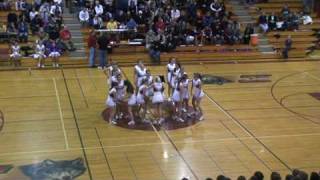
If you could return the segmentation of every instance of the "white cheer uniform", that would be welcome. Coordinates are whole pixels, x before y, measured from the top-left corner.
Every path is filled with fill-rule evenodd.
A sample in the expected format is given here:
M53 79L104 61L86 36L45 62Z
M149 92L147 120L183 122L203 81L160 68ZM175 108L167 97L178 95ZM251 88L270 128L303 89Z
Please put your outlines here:
M108 97L106 101L106 105L109 107L115 107L116 105L116 100L115 102L116 94L117 92L115 88L111 88L113 89L110 89Z
M141 84L143 79L146 75L146 68L141 68L140 66L136 65L135 64L134 70L135 68L136 83L136 87L140 87Z
M181 82L182 84L181 95L182 97L180 98L185 99L189 99L189 88L188 90L189 85L189 81L187 78L185 81Z
M193 86L193 97L197 99L201 99L204 95L204 92L203 92L202 88L198 88L200 87L202 82L201 81L200 79L195 80L195 79L192 80Z
M168 70L167 75L167 82L170 86L171 85L170 81L171 83L171 77L173 73L176 66L176 64L169 63L168 65L167 63L167 72Z
M11 59L12 58L17 58L21 57L20 50L20 46L18 45L14 46L16 45L12 45L11 47L12 51L12 54L10 54Z
M164 96L162 92L163 90L163 83L161 82L155 82L153 85L154 92L152 100L152 103L160 103L164 102Z

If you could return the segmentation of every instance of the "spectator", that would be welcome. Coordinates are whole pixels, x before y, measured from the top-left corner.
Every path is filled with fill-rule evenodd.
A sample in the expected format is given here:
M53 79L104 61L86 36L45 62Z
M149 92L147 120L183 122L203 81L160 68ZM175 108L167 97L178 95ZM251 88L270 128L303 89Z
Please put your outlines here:
M301 17L303 24L304 25L313 24L313 21L310 15L307 14L303 14L302 19Z
M97 15L95 15L94 19L93 17L92 26L96 29L101 29L105 28L104 24L103 23L102 18Z
M39 68L43 68L46 66L44 65L45 63L44 61L46 57L45 52L45 47L43 43L41 42L43 41L37 40L36 41L36 42L34 46L35 51L35 55L34 53L33 58L38 60L38 64L37 67Z
M281 180L281 177L279 173L277 172L272 172L270 178L272 180Z
M282 17L287 18L288 17L290 13L290 8L289 10L288 4L285 4L282 9L281 11Z
M180 15L180 10L175 7L173 7L173 10L172 8L170 15L171 13L171 18L174 22L175 21L179 18L181 14Z
M75 48L72 41L71 42L72 37L71 33L67 27L68 26L63 26L63 28L60 32L60 38L65 45L69 51L74 51L75 49Z
M55 41L53 41L49 44L48 49L49 57L52 58L52 63L53 67L59 67L59 58L61 55L61 50L57 45Z
M310 178L310 180L320 180L320 174L316 173L317 172L312 172Z
M269 29L267 18L267 17L263 11L259 18L259 22L258 20L259 25L263 32L264 33L266 33Z
M108 47L109 43L109 40L106 34L101 34L97 41L99 49L98 53L99 55L99 64L98 69L103 69L105 68L107 63L108 63L107 54Z
M244 176L240 176L236 179L239 180L246 180L246 179Z
M97 41L96 34L94 30L93 29L90 33L88 40L89 56L89 66L92 68L96 67L95 65L95 61L96 47Z
M276 16L274 12L272 12L272 13L268 18L268 23L269 29L274 30L278 29L277 28L276 22L278 21L278 17Z
M157 31L160 30L164 31L166 27L166 25L161 17L159 17L157 23L156 21L155 27Z
M79 19L82 26L85 26L89 24L89 17L90 19L89 13L87 8L83 8L79 13Z
M263 180L264 178L264 176L262 172L258 171L257 170L254 174L255 177L257 177L257 180Z
M94 8L95 12L95 14L99 16L103 15L104 12L103 7L99 2L100 1L96 1L96 4Z
M9 24L13 23L15 27L17 25L18 19L17 15L15 13L11 12L9 14L8 12L7 19L7 23Z
M21 58L20 47L16 41L15 40L12 44L11 49L10 59L14 65L15 67L20 66L21 66L21 62L20 60Z
M137 25L136 21L132 18L129 18L131 19L127 22L126 27L130 30L136 30L137 29Z
M255 33L254 32L254 28L253 30L252 24L247 24L247 25L244 32L243 39L244 44L249 44L250 42L251 34Z
M150 58L153 63L159 64L161 63L160 58L160 53L161 43L161 39L155 39L151 44L149 50L149 54Z
M109 22L107 24L107 29L117 29L118 27L118 23L119 22L115 21L112 17Z
M29 33L28 28L28 26L26 22L24 21L23 21L19 23L18 30L18 37L21 43L22 42L27 42L28 40L28 31Z
M283 53L283 57L284 59L288 59L288 53L291 49L292 45L292 40L290 34L285 41L285 45L284 49L282 53Z

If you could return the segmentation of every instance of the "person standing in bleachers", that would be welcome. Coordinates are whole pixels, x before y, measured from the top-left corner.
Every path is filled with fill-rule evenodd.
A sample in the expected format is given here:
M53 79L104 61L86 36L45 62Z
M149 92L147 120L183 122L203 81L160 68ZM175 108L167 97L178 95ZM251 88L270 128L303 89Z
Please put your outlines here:
M288 59L288 54L291 49L292 45L292 42L291 35L288 35L287 39L285 41L285 45L284 49L282 53L284 59Z

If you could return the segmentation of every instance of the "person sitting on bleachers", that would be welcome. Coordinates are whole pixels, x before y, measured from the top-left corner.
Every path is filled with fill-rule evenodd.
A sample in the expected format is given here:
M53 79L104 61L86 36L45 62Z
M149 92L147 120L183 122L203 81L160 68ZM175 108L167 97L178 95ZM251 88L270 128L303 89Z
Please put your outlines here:
M59 58L61 55L61 49L57 47L56 42L54 41L52 41L47 48L48 49L49 57L52 58L52 63L53 67L59 67Z
M207 43L211 44L209 43L213 44L212 31L211 27L210 26L206 26L202 31L201 42L201 44L209 44Z
M272 13L268 18L268 25L270 30L276 30L277 28L276 22L278 21L278 17L276 16L274 12L272 12Z
M16 67L21 65L21 60L20 62L21 57L20 48L19 44L15 41L14 41L11 46L11 51L10 58L14 66Z
M88 25L90 16L89 17L89 13L87 9L88 8L83 8L79 13L79 18L80 22L83 27L87 25Z
M10 34L14 33L17 33L17 30L13 22L9 23L7 25L6 32L8 33L12 33Z
M43 25L44 25L42 20L38 14L32 19L32 21L30 23L30 29L32 32L32 34L38 34L40 30L41 27L42 29Z
M92 26L96 29L102 29L106 27L104 26L102 18L97 15L95 15L92 21Z
M294 30L295 31L299 29L299 23L300 19L299 21L299 16L294 12L290 14L288 20L288 25L290 30Z
M60 38L67 48L68 51L73 51L75 50L72 40L71 42L72 37L71 33L67 27L68 26L64 25L62 30L61 30L59 34L60 34Z
M7 16L7 22L8 24L13 23L14 23L15 26L17 26L18 18L17 14L13 12L9 12Z
M104 11L103 7L99 2L99 1L94 2L96 3L95 8L94 6L95 13L96 15L101 16L103 15Z
M243 39L244 44L248 44L250 43L251 35L252 34L254 33L254 29L251 24L247 24L247 25L244 32Z
M303 25L313 24L313 21L310 15L305 13L306 14L303 14L301 18L302 20Z
M45 49L46 49L44 44L43 44L41 40L36 40L36 42L34 46L35 52L35 54L33 54L33 58L38 60L37 67L40 68L44 68L44 63L45 63L44 61L46 57L45 53Z
M109 22L108 22L106 27L108 27L106 28L110 30L113 29L117 29L119 24L119 23L112 18L111 18Z
M28 40L28 32L29 34L28 26L27 22L23 21L19 23L18 28L18 37L21 43L22 42L27 42Z
M281 12L282 17L287 18L288 17L290 13L290 8L289 10L288 4L285 4L282 9Z
M269 29L267 18L267 17L263 11L259 18L258 22L260 27L265 34Z

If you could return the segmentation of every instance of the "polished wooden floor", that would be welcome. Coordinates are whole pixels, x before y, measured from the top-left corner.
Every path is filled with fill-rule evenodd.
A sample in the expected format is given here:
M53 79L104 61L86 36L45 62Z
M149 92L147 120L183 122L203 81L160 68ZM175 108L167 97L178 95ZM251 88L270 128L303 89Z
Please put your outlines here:
M236 81L242 74L271 74L271 82L257 83L241 83L235 82L222 85L208 85L204 87L206 95L202 103L204 110L205 120L191 127L175 130L145 131L129 130L107 124L101 117L101 113L105 107L106 89L106 79L103 73L95 69L73 69L14 71L0 71L0 109L3 113L5 118L5 124L3 129L0 133L0 164L12 164L16 167L7 174L0 174L0 179L16 180L27 179L19 170L18 166L42 161L46 159L59 160L67 160L81 157L87 161L87 171L77 179L90 180L178 180L185 176L191 179L203 179L223 174L234 179L240 175L250 176L256 170L263 171L268 178L271 171L278 171L283 175L293 169L298 168L308 171L320 170L320 101L308 94L320 92L320 62L292 62L290 63L281 63L189 65L185 66L186 72L201 72L230 78ZM164 74L165 67L150 67L152 74ZM126 67L122 69L128 77L132 78L132 68Z

